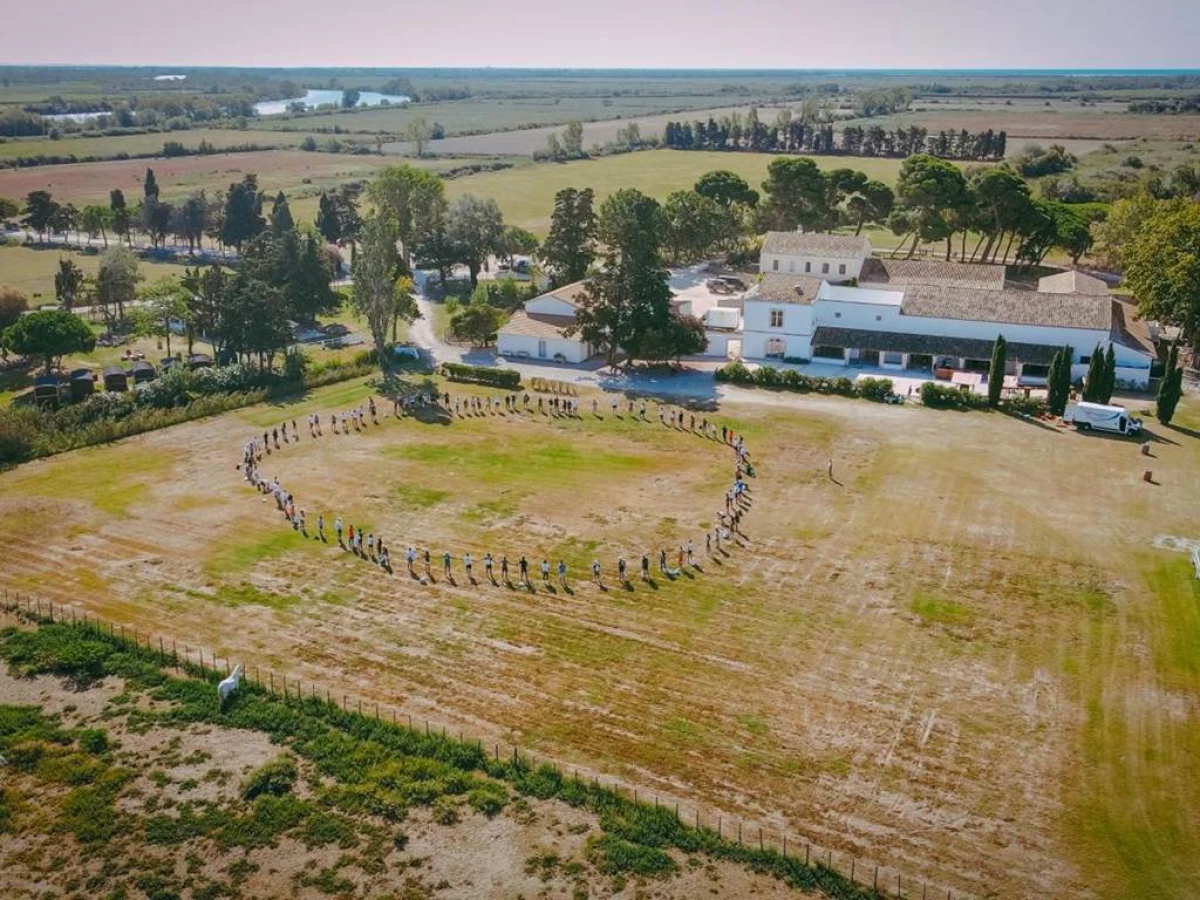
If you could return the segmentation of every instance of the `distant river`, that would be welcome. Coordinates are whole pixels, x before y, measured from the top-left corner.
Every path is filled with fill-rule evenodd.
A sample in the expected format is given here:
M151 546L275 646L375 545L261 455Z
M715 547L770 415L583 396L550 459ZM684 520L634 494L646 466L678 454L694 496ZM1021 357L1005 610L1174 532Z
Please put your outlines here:
M303 97L274 101L265 101L257 103L254 107L258 114L265 116L282 114L287 112L290 105L294 103L303 103L310 109L329 104L340 105L344 93L340 90L319 90L309 89ZM407 103L411 98L401 95L387 95L370 91L361 91L358 101L358 106L379 106L386 102L392 105Z

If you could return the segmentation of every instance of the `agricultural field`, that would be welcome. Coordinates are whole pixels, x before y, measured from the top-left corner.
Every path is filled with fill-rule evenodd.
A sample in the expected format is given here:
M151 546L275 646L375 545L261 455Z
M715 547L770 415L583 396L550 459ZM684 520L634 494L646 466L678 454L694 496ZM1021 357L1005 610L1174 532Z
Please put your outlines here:
M307 152L298 150L269 151L167 159L109 161L96 163L0 170L0 196L23 198L33 190L50 190L57 201L77 204L107 203L111 189L121 188L131 202L140 198L146 167L154 169L163 200L182 200L197 190L220 191L249 173L257 173L260 188L271 195L282 189L287 196L296 221L314 221L321 190L351 181L364 180L396 160L374 155L351 155ZM435 169L451 167L454 163L424 160L417 164Z
M285 526L274 504L249 488L235 468L243 442L266 427L363 403L369 389L361 380L330 387L283 405L264 405L23 466L0 475L0 533L7 549L0 585L110 620L342 693L484 741L516 747L681 805L683 818L765 825L771 842L784 833L896 878L960 896L1190 897L1199 878L1200 838L1190 820L1199 804L1200 593L1175 538L1193 539L1200 492L1200 407L1189 397L1171 429L1151 425L1152 460L1133 443L1063 430L997 414L964 414L728 389L700 412L744 434L756 466L744 538L707 558L703 540L730 474L731 456L718 442L623 414L593 416L585 388L582 419L526 414L389 419L365 432L290 443L263 462L315 520L319 512L384 536L394 552L395 575ZM489 586L478 563L485 552L568 562L571 588ZM621 588L614 561L673 548L696 539L701 567ZM442 550L475 554L477 582L443 580L437 560ZM423 584L403 571L408 544L434 552L434 583ZM590 559L603 562L605 590L587 583Z
M457 178L447 183L447 195L452 198L465 194L495 198L508 221L542 235L547 232L555 193L564 187L593 188L599 201L614 191L624 188L635 188L659 199L676 190L691 188L699 176L714 169L729 169L742 176L756 189L760 189L770 162L778 157L772 154L653 150L557 164L539 164ZM893 184L898 176L901 160L814 156L814 161L824 170L849 166L864 171L872 178Z
M0 164L9 159L18 157L59 156L93 157L101 160L118 158L121 154L140 155L161 153L164 143L168 141L176 142L191 150L197 150L204 141L218 149L247 145L255 145L265 148L279 148L298 147L309 132L278 132L256 129L246 130L208 128L176 132L133 135L90 136L86 133L54 139L48 138L30 138L8 139L0 143ZM316 134L317 140L326 140L324 136Z
M865 127L880 126L887 128L922 126L934 132L944 129L965 129L973 132L989 129L1007 131L1009 155L1016 155L1027 143L1063 143L1076 154L1094 149L1093 141L1101 142L1147 138L1156 140L1187 141L1200 137L1200 115L1136 115L1100 107L1083 107L1068 105L1058 110L1053 107L1012 109L1005 105L992 108L948 109L939 106L872 118L846 120ZM1068 145L1067 140L1087 142Z
M60 258L71 258L88 276L95 276L99 266L99 255L75 252L60 248L47 249L8 245L0 247L0 284L17 288L30 300L31 307L55 302L54 279ZM141 265L143 274L148 282L166 275L182 273L184 267L171 263L142 260Z
M357 139L365 135L398 137L413 120L420 117L430 124L441 123L448 135L477 134L538 126L561 125L571 121L593 122L657 117L667 113L706 114L712 107L725 105L729 98L708 94L673 94L573 96L569 93L526 96L506 96L411 104L404 107L375 107L346 111L309 113L304 115L260 117L254 121L255 128L286 133L331 132L335 127Z
M427 152L439 155L506 155L527 156L546 149L548 136L562 133L560 126L521 129L446 138L429 144ZM745 115L752 107L745 105L734 107L706 108L685 112L586 122L583 128L583 147L603 146L616 140L620 130L636 123L644 139L661 139L667 122L672 120L730 116L733 112ZM411 154L413 150L410 144L402 141L382 145L385 153ZM761 106L759 115L770 120L777 111L774 107Z

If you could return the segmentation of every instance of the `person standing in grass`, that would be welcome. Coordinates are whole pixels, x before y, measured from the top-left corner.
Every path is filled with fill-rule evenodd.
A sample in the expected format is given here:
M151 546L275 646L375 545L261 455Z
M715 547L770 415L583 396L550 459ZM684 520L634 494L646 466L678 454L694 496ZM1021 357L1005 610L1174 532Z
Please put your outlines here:
M505 584L509 584L509 569L507 556L502 554L501 561L501 579Z
M592 577L592 582L598 586L603 587L601 577L601 568L599 560L593 560L591 565Z
M524 586L529 586L528 575L528 562L526 556L522 555L519 560L519 569L520 583Z
M664 547L660 547L659 556L659 572L665 575L667 572L667 553Z
M424 574L427 579L431 579L431 553L428 547L425 547L423 553Z
M641 577L644 582L649 582L650 578L649 572L650 566L649 556L644 552L641 557Z
M625 558L622 556L618 556L618 570L619 582L624 585L627 581L627 564Z
M409 546L406 553L406 560L408 573L415 578L415 569L416 553L415 548Z
M463 563L466 576L469 581L473 582L473 559L472 555L468 550L463 557Z
M549 585L550 567L548 560L543 559L540 565L540 569L542 581L543 584Z
M693 541L689 538L686 545L687 562L689 566L693 565L693 556L694 552Z
M706 532L706 556L711 557L712 553L712 532Z
M559 583L565 591L568 587L566 576L567 574L567 567L564 560L560 559L557 567Z
M451 570L452 560L451 552L447 551L443 553L443 570L444 576L448 579L450 579L452 574Z
M484 559L485 573L490 584L495 584L495 581L493 571L493 557L490 551L485 553Z

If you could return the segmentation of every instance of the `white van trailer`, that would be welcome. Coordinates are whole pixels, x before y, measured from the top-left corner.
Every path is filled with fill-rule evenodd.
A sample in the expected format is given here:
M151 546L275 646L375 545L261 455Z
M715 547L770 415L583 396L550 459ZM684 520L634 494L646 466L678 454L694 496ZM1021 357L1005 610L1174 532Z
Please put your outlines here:
M1124 407L1083 401L1066 406L1063 417L1064 422L1073 424L1080 430L1095 430L1132 436L1140 433L1142 428L1141 420L1129 415Z

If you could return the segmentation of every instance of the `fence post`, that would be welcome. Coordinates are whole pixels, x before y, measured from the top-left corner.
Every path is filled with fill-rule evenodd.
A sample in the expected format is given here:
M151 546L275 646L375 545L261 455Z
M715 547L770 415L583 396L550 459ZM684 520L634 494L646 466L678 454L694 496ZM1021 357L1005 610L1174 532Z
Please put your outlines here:
M878 891L878 866L876 866L874 872L873 889Z
M722 817L718 815L718 837L721 838L722 836Z
M760 851L764 850L763 835L763 830L761 826L759 827L760 847Z
M785 860L787 859L787 839L786 834L782 837L783 845L782 854Z
M811 845L806 843L805 852L805 864L807 867L810 863L810 855Z
M270 692L273 698L275 693L273 677L273 672L269 672L270 686Z
M164 640L160 635L160 657L165 663L165 651Z
M898 898L902 896L901 877L900 873L897 873L897 891L896 895Z
M738 843L740 847L742 844L742 824L739 820L738 827Z
M851 869L850 878L852 883L855 882L855 878L856 860L852 857L851 864Z

